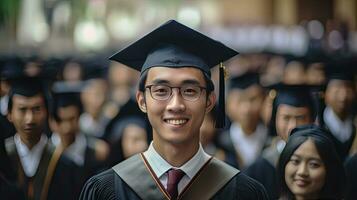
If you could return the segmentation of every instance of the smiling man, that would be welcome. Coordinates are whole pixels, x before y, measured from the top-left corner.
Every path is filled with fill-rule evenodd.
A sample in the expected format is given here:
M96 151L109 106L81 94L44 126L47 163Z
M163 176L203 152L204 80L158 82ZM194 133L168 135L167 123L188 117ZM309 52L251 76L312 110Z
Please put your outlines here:
M214 87L210 75L211 68L239 53L175 21L169 21L131 45L114 55L111 59L122 63L141 72L139 87L136 97L140 109L146 113L153 129L153 140L148 150L142 154L138 154L118 164L111 169L91 178L86 184L81 193L81 199L192 199L266 199L266 193L263 187L258 183L241 173L236 169L206 154L199 142L200 128L205 115L214 107L216 98L213 91Z

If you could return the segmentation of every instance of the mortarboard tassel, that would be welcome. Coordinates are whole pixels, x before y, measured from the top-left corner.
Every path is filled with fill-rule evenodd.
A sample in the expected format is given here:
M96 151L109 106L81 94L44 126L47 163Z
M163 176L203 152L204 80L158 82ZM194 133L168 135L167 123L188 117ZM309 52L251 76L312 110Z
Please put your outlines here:
M222 62L221 64L220 62L219 71L219 95L218 106L216 122L216 128L224 128L225 126L225 82L225 67Z

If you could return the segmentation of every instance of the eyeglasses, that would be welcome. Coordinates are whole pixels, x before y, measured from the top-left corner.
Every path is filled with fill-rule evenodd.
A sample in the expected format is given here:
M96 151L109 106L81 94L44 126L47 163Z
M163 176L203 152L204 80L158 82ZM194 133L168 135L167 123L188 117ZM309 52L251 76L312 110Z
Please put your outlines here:
M172 92L174 88L177 88L179 91L184 100L191 101L195 101L200 98L202 91L206 89L207 88L199 86L193 85L186 85L179 87L173 87L166 85L161 85L163 84L159 85L148 85L144 88L149 89L151 96L153 99L162 101L167 100L172 96Z

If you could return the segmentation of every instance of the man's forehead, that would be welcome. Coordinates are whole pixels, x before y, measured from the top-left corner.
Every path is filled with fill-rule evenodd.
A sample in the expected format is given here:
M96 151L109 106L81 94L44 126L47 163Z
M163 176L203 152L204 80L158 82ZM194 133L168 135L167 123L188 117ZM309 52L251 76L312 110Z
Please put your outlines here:
M287 113L296 112L310 112L310 108L307 106L296 106L285 104L280 104L278 107L278 111L283 112L289 112Z
M33 96L26 96L19 94L14 94L13 99L14 102L18 102L23 104L40 103L44 103L44 96L40 93L37 94Z
M185 83L183 82L191 83L189 82L195 83L195 82L199 83L203 83L204 81L204 77L203 72L199 69L192 67L173 68L167 67L163 67L159 66L161 67L155 67L148 69L147 76L147 81L154 82L174 82Z

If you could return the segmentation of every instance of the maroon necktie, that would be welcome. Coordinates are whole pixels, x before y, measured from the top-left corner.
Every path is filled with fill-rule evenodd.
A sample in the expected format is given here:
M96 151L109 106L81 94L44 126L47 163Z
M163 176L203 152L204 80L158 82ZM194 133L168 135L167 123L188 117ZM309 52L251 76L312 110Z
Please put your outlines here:
M178 184L182 178L185 174L182 170L178 169L170 169L168 172L167 193L168 192L172 200L175 200L177 198L178 194Z

